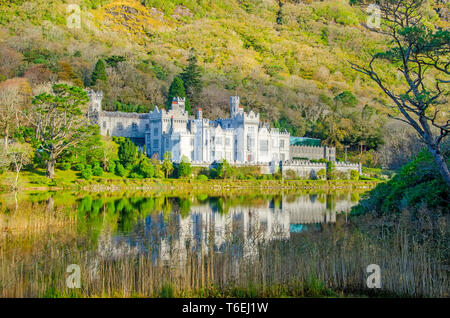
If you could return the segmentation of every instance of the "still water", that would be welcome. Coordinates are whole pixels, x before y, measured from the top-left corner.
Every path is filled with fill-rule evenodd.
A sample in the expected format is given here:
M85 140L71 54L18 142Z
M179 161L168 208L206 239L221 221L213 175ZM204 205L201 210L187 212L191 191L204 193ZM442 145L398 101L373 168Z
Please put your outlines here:
M243 257L251 256L257 252L256 246L262 242L267 243L274 240L289 240L293 235L307 231L320 231L324 224L335 223L338 214L346 215L357 202L359 196L350 193L326 194L257 195L251 196L226 197L199 195L191 197L173 197L167 196L96 199L89 196L78 200L77 215L93 226L89 226L85 233L96 240L99 255L116 255L134 253L151 253L153 259L170 260L176 250L180 262L185 261L188 251L205 254L210 249L217 253L223 253L230 243L238 238L242 251L234 251ZM106 226L105 215L113 216L116 222L110 220Z
M439 255L406 238L403 232L395 230L391 236L379 236L370 215L360 228L348 216L351 208L359 202L359 193L334 192L330 193L311 192L260 194L225 194L185 193L181 194L155 193L90 193L40 192L26 194L0 196L0 297L276 297L331 296L336 291L350 290L366 294L366 268L368 264L378 264L383 270L384 288L394 295L429 296L448 295L449 283ZM72 288L67 284L68 268L74 265L80 268L80 288ZM371 234L365 230L364 224L368 225L376 231Z

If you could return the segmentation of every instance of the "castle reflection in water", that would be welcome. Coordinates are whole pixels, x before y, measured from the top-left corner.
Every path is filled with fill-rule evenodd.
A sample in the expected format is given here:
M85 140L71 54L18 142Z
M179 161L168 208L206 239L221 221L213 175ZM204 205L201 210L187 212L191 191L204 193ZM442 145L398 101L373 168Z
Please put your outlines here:
M113 245L127 245L138 250L151 252L155 260L185 262L188 252L193 252L205 255L212 250L218 253L222 252L227 248L233 248L237 245L236 253L243 257L256 256L259 244L277 240L289 240L294 233L298 233L306 230L319 229L323 223L335 223L337 213L350 211L351 207L356 204L348 194L338 196L319 194L317 195L289 196L279 196L275 199L264 199L255 204L241 204L229 207L224 211L210 201L192 205L189 214L172 213L168 216L161 212L146 217L133 233L112 237ZM221 204L226 205L226 199Z

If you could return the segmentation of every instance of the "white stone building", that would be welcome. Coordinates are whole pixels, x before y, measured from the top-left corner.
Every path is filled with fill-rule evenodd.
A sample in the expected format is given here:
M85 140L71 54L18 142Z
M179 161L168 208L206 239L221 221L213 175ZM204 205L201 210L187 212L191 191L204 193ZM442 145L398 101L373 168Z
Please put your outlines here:
M148 157L157 156L161 161L166 152L171 152L173 162L180 162L184 156L191 162L208 163L208 164L225 159L231 163L240 164L276 163L290 159L290 136L288 132L272 128L260 122L260 116L252 111L245 113L237 95L230 98L230 118L224 119L220 118L214 121L204 118L201 109L197 110L195 117L189 115L185 108L185 100L181 98L174 99L170 110L160 109L158 107L146 114L101 111L102 92L89 91L91 102L88 115L99 125L101 135L127 137L138 143L146 146Z
M185 109L185 99L175 97L170 110L156 108L149 113L150 128L145 135L145 142L148 154L151 158L156 154L159 158L163 158L165 152L171 152L173 161L179 162L184 156L193 162L210 163L224 159L232 163L244 163L253 164L284 161L289 159L289 133L274 129L262 124L259 115L251 111L247 114L239 103L239 97L230 97L230 118L212 121L203 117L201 108L197 110L195 117L190 117Z

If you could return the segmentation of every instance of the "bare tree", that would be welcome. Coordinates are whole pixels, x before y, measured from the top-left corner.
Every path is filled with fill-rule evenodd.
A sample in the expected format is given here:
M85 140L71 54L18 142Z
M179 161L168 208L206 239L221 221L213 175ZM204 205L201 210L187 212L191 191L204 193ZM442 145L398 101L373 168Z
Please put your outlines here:
M36 155L47 162L47 177L53 179L56 161L64 151L82 142L94 134L95 130L92 127L87 117L83 113L83 108L89 100L87 93L80 88L76 87L71 87L65 84L55 84L52 89L52 93L43 93L34 97L31 110L23 113L33 127L35 127L35 135L37 142L37 150Z
M384 33L389 39L392 46L389 50L374 55L366 68L351 62L351 68L371 78L394 103L392 107L399 116L392 117L413 127L432 155L437 166L445 182L450 186L450 174L443 154L441 150L441 144L448 135L450 126L448 118L449 104L447 98L449 94L448 87L450 80L449 60L450 50L450 32L446 30L433 30L426 25L424 10L428 0L405 0L401 1L387 0L380 0L376 2L380 7L382 15L382 27L380 32ZM404 89L396 88L380 76L381 60L388 61L397 67L402 76Z
M3 133L5 150L7 150L10 136L11 132L15 127L18 122L19 106L19 90L15 87L6 87L1 89L0 90L0 128Z
M10 162L14 167L16 173L15 180L13 186L14 190L17 190L18 186L18 182L19 174L23 167L31 162L32 157L33 153L33 150L30 144L24 143L14 143L9 146L7 153L7 156Z

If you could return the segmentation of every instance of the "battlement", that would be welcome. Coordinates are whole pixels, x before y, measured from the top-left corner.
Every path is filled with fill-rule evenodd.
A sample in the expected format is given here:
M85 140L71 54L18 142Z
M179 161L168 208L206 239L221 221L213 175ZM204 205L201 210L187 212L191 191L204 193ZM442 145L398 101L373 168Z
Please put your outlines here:
M326 147L323 146L312 146L296 145L290 145L291 148L298 149L322 149Z
M100 112L100 117L120 118L126 118L143 119L147 119L149 118L149 114L147 113L138 113L118 112L119 111L114 112L113 112L104 111Z
M103 96L103 91L95 92L94 90L90 89L88 89L87 92L88 96L92 99L98 99L102 100Z
M326 168L327 164L325 163L319 163L313 162L306 160L289 160L282 162L283 167L284 166L307 166L322 167Z

